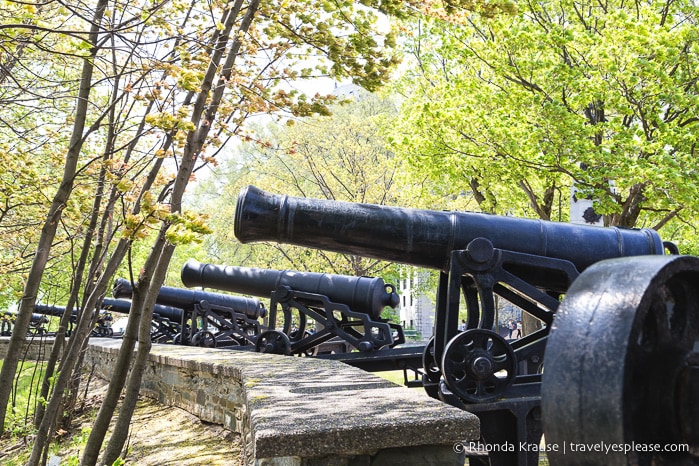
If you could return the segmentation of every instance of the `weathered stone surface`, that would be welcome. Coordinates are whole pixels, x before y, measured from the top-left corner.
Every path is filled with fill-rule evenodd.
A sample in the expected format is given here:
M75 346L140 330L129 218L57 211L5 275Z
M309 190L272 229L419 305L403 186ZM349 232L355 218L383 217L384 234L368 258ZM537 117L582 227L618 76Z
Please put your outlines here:
M241 351L154 344L143 381L142 392L166 404L181 407L206 421L218 423L242 434L249 465L313 465L318 464L359 465L463 464L463 459L452 451L454 443L478 439L479 425L476 416L428 397L423 391L395 385L372 374L336 361L282 356ZM87 358L107 379L121 341L102 339L91 341Z

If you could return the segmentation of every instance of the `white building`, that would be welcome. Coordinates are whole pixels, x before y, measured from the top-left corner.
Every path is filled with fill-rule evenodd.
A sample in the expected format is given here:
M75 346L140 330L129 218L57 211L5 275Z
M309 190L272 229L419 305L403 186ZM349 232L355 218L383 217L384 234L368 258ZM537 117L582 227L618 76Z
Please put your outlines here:
M398 285L398 293L400 297L399 311L401 324L404 330L407 330L406 335L411 335L413 329L424 339L430 338L433 333L435 310L434 300L436 296L429 296L425 293L432 293L434 290L428 290L429 272L412 267L405 267L403 276Z

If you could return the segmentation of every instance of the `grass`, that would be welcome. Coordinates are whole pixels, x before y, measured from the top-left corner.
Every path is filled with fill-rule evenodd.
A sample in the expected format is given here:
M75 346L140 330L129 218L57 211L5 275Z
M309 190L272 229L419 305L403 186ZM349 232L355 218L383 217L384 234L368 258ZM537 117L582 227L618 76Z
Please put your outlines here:
M30 444L25 441L27 435L33 433L33 416L38 404L38 389L43 379L45 363L20 361L17 371L8 409L5 420L5 435L0 444L1 450L0 463L9 466L25 464L28 459ZM0 360L0 368L4 361Z
M31 432L34 413L40 401L38 398L38 392L44 376L45 363L39 363L31 361L20 361L15 378L15 382L10 400L10 404L5 421L5 431L16 437L26 435ZM0 360L0 367L2 367L2 360Z
M34 413L39 403L38 396L39 387L43 380L45 363L28 362L24 361L19 365L12 397L5 422L5 434L0 440L0 463L4 466L20 466L26 464L31 452L31 436L34 432L33 419ZM61 466L77 465L79 461L79 452L83 449L91 430L85 426L85 421L89 425L89 420L94 418L98 405L93 403L87 403L86 409L81 413L76 413L77 417L73 424L78 427L70 432L59 430L49 448L48 458L60 451L67 452L62 455ZM0 368L4 361L0 360Z
M390 371L374 372L373 374L377 376L401 386L405 386L404 374L403 370L393 370L395 371ZM412 371L408 371L408 377L410 381L414 376ZM423 390L422 386L417 389Z
M402 370L398 370L394 371L390 371L376 372L373 374L389 381L399 385L404 385L404 378Z

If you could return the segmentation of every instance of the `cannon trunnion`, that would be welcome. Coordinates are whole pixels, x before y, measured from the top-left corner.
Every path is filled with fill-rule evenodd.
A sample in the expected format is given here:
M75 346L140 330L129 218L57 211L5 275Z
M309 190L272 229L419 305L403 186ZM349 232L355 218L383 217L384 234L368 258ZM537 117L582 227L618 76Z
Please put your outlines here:
M424 351L422 385L430 395L479 415L484 445L489 446L487 462L494 465L537 465L542 431L542 394L555 400L548 392L563 393L578 383L605 385L606 381L596 381L593 368L580 369L573 378L565 376L563 349L568 344L567 359L584 359L574 342L586 332L585 325L578 325L573 311L562 332L557 325L560 302L571 299L584 302L573 284L588 268L594 276L597 264L615 263L633 264L651 255L652 260L673 262L673 256L664 256L666 246L654 230L642 229L603 228L463 212L445 212L301 198L268 193L251 186L242 190L237 203L235 234L241 242L272 241L375 258L440 270L433 338ZM509 341L496 333L496 299L504 300L539 321L539 328L519 339ZM683 356L669 363L675 385L696 394L694 370L677 368L693 365L684 361L691 360L699 345L694 343L680 350ZM631 274L634 265L626 265L626 271L614 277L617 295L643 296L643 288L653 294L654 285L647 283L631 290L624 287L624 273ZM547 434L547 442L570 442L575 430L590 428L586 422L575 419L552 437ZM668 292L655 292L658 302L671 306L682 304L688 312L692 309L686 300L680 303L678 296L690 297L689 286L678 286L670 304ZM563 422L554 405L545 405L544 418L547 430ZM570 456L552 455L557 464L595 464L583 455L574 463ZM698 330L694 318L686 319L687 338L696 343ZM634 397L635 384L617 383L617 395ZM600 335L585 340L589 352L598 351L596 342L605 340L600 326ZM463 300L467 313L465 332L459 329L459 307ZM684 420L687 441L696 446L694 426ZM595 408L591 400L580 397L578 409ZM623 362L615 365L614 355L609 355L611 371L623 368ZM627 423L630 418L615 416L613 422ZM472 456L470 465L482 462L479 456ZM633 311L620 320L634 321ZM660 422L675 422L674 418L660 417ZM557 386L551 381L560 377L564 382ZM686 282L694 281L687 275L682 275ZM567 333L565 337L556 337L557 332ZM660 345L670 345L666 338Z

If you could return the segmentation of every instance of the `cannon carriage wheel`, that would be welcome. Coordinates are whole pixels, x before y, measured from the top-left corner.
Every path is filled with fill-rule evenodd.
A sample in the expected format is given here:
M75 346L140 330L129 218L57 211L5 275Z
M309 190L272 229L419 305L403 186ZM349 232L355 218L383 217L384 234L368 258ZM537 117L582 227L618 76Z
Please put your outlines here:
M435 360L435 344L434 337L431 337L428 342L423 352L422 364L423 366L425 375L430 382L439 382L441 375L441 371L439 366Z
M544 430L547 443L557 447L558 451L549 451L549 458L554 465L601 464L698 464L699 435L699 258L686 256L646 256L603 261L587 269L570 288L554 319L547 345L541 395ZM579 445L600 445L601 452L591 448L580 451Z
M261 333L256 341L255 348L257 352L285 355L291 355L291 343L288 336L283 332L275 330L268 330Z
M215 348L217 345L216 336L211 331L201 330L193 335L192 340L192 345L201 347L210 348Z
M472 403L482 403L497 400L512 385L517 371L517 362L514 351L507 341L498 334L492 331L483 329L470 329L460 333L447 344L442 361L442 368L446 385L455 394L465 401Z

